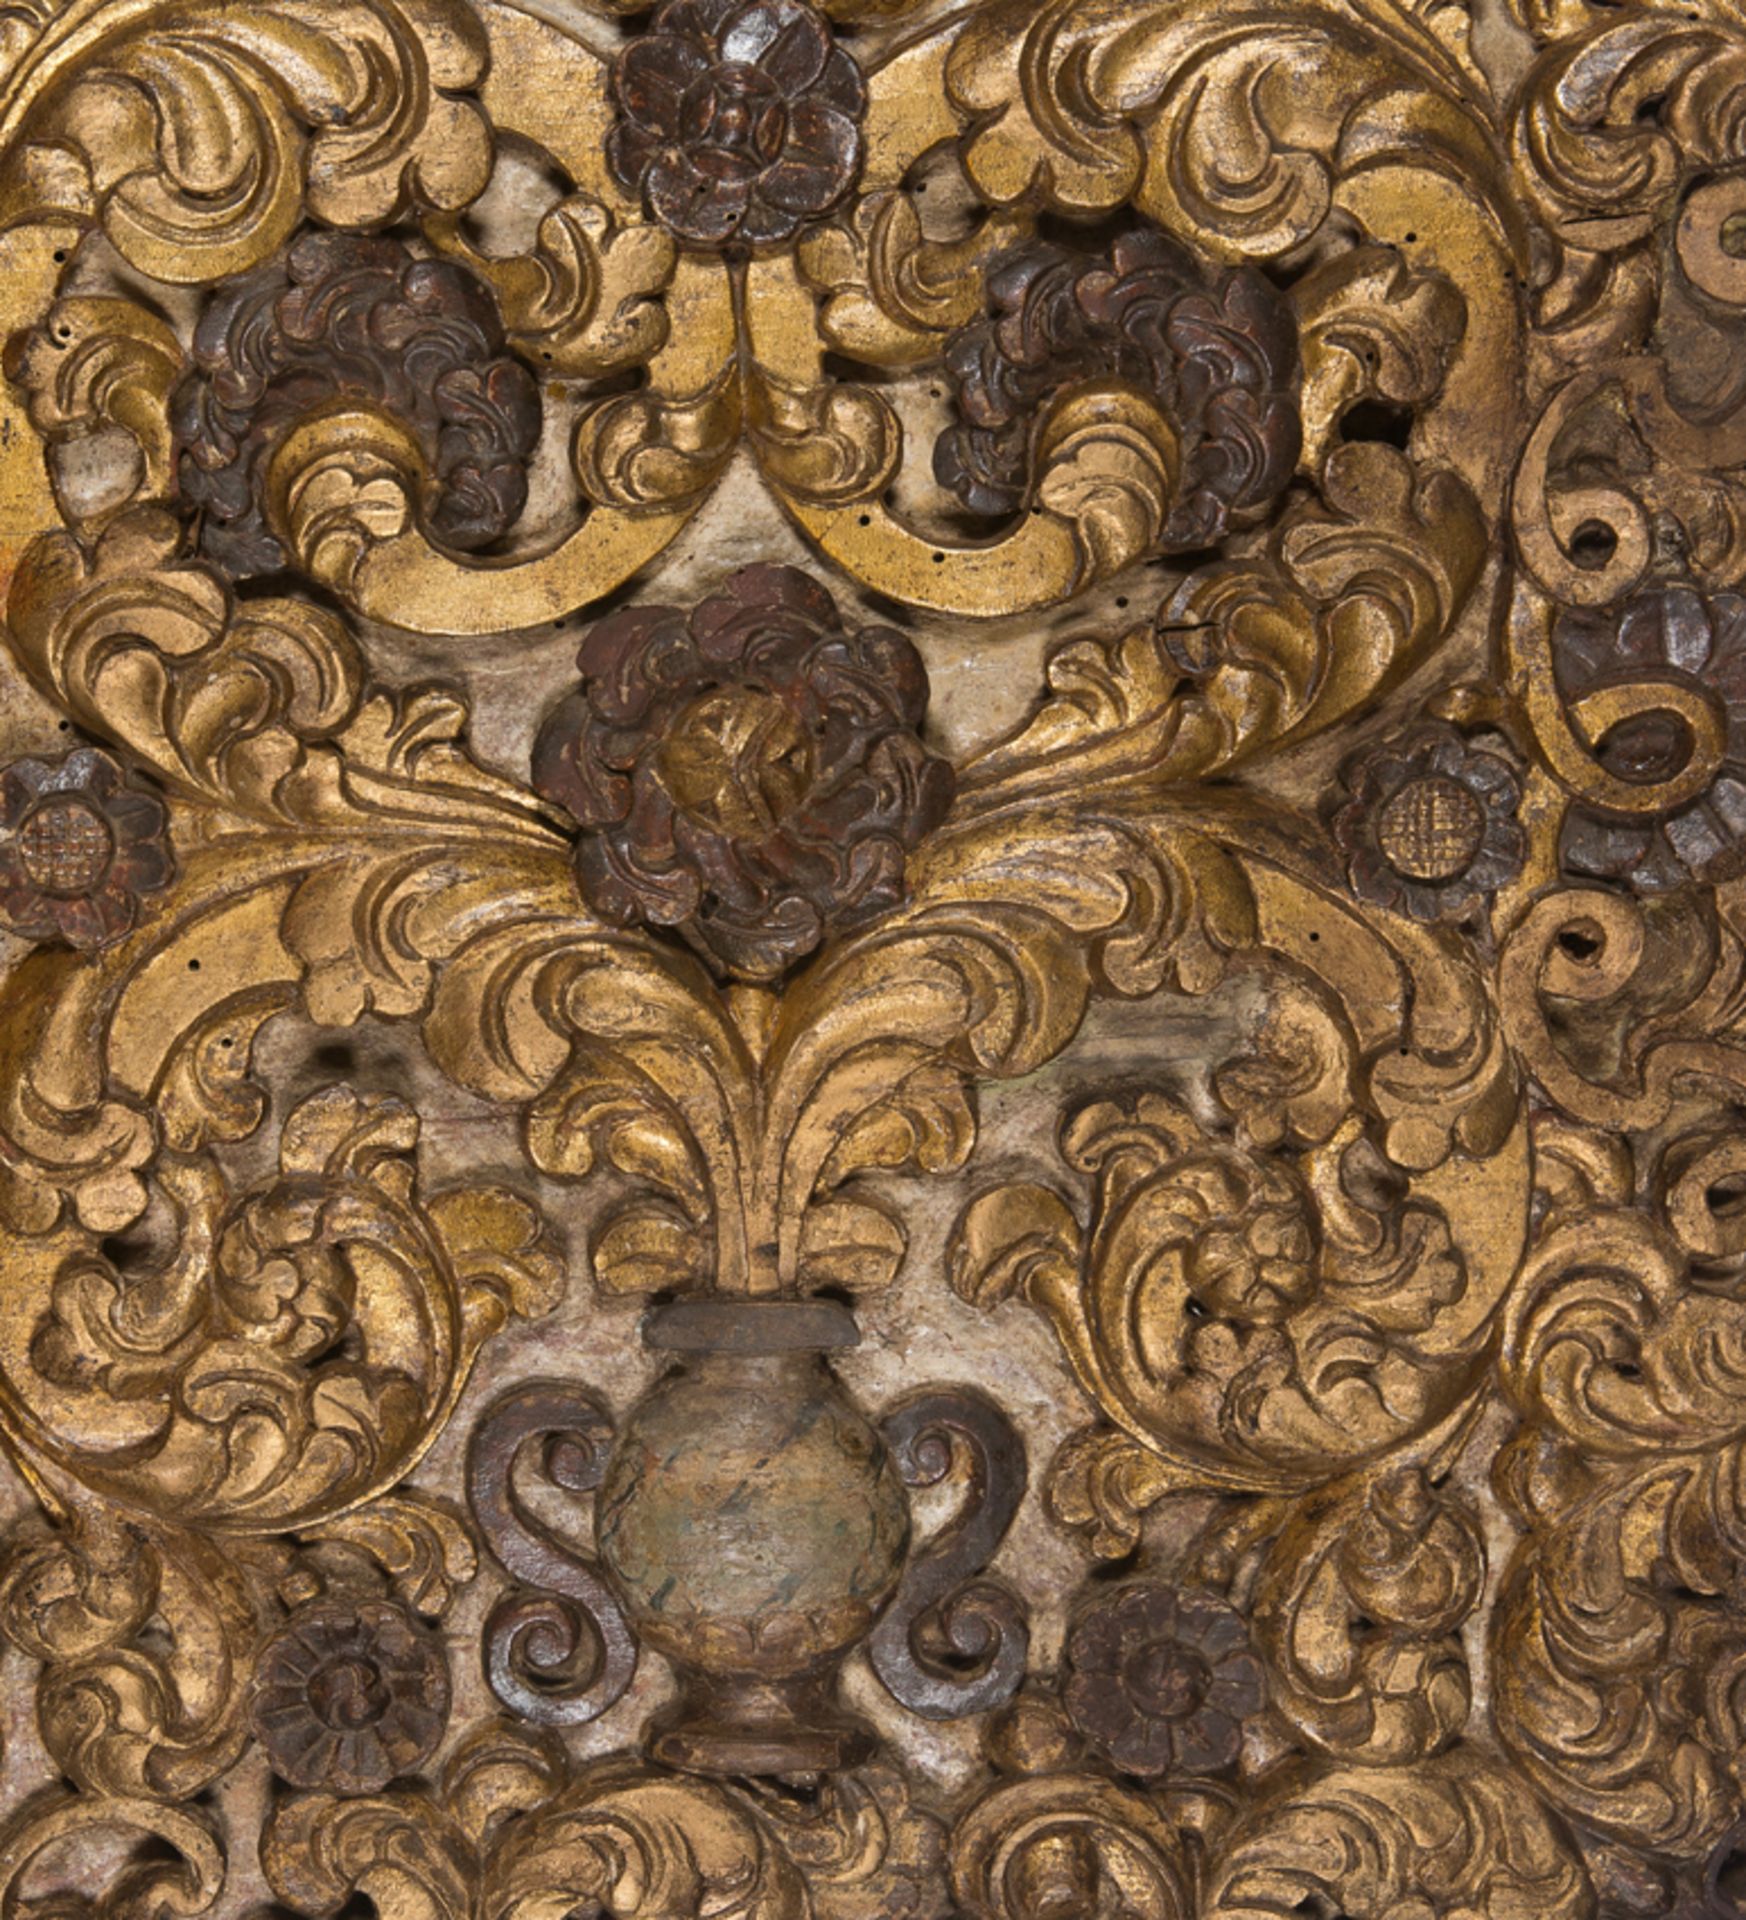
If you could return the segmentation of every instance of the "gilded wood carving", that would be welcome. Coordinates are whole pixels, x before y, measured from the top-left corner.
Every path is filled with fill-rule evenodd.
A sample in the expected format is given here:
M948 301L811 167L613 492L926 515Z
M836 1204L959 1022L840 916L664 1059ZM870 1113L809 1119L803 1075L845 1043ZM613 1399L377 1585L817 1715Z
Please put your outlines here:
M5 596L0 779L0 1435L16 1478L0 1559L8 1718L0 1784L0 1886L18 1920L378 1914L392 1920L1742 1920L1746 1894L1746 18L1732 1L1150 0L11 0L0 7L0 568Z

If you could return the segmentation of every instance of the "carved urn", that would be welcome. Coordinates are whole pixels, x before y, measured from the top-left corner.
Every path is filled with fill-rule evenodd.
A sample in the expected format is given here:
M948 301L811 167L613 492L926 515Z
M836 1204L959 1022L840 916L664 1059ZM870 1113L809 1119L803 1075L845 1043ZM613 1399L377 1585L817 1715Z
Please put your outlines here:
M491 1690L519 1715L551 1725L584 1724L609 1710L632 1684L641 1648L663 1654L679 1677L679 1700L644 1729L650 1755L676 1769L741 1776L817 1774L859 1764L873 1752L873 1731L836 1701L837 1675L847 1653L863 1644L874 1675L902 1706L934 1720L985 1711L1010 1699L1024 1674L1028 1638L1024 1606L999 1581L981 1577L1006 1534L1026 1486L1024 1445L1003 1410L976 1390L949 1384L912 1394L870 1419L845 1389L827 1356L859 1341L854 1314L836 1301L732 1296L656 1307L644 1322L644 1340L670 1363L617 1427L599 1400L575 1383L534 1379L506 1393L476 1430L469 1460L469 1493L488 1545L517 1581L485 1623L485 1668ZM536 1471L558 1504L592 1496L589 1551L527 1502ZM907 1488L949 1485L953 1511L925 1540L914 1537Z
M844 1654L868 1634L899 1586L910 1544L908 1499L886 1440L849 1397L825 1356L859 1339L849 1309L829 1301L720 1300L657 1308L644 1327L649 1346L673 1355L672 1367L631 1413L613 1449L598 1496L596 1541L637 1638L672 1659L686 1682L677 1714L651 1731L654 1756L674 1766L735 1773L822 1770L856 1763L872 1750L871 1731L833 1702L835 1672Z

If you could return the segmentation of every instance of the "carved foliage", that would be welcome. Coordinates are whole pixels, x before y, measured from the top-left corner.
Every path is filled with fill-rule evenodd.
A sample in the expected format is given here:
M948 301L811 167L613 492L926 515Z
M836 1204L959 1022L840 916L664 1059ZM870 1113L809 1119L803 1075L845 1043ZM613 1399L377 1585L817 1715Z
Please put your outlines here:
M1234 514L1263 506L1281 489L1296 463L1300 441L1296 404L1298 357L1290 310L1253 270L1235 270L1212 282L1181 247L1159 233L1138 233L1117 241L1108 259L1084 259L1039 244L993 262L988 281L992 317L954 333L944 354L965 424L947 431L935 445L938 479L977 512L999 515L1025 502L1035 428L1050 438L1049 414L1084 388L1106 380L1135 385L1160 409L1172 440L1169 514L1153 536L1160 546L1200 547L1219 539Z
M270 520L278 510L271 470L275 443L289 426L322 409L377 408L416 438L430 477L426 517L438 542L463 549L487 545L512 526L526 499L526 467L540 428L539 392L527 370L504 353L503 330L488 292L461 267L415 260L394 242L309 233L288 249L283 267L270 267L217 289L194 335L192 368L168 398L171 423L180 451L179 492L199 514L200 548L234 577L279 571L288 557Z
M1095 1220L1088 1234L1060 1196L1043 1187L1000 1187L976 1199L960 1224L953 1281L965 1296L989 1306L1015 1289L1049 1317L1082 1380L1110 1420L1160 1458L1158 1492L1189 1464L1234 1486L1295 1486L1324 1477L1335 1464L1396 1443L1443 1411L1477 1350L1486 1309L1441 1208L1406 1197L1369 1209L1351 1198L1366 1153L1354 1123L1297 1162L1207 1137L1187 1115L1151 1095L1128 1106L1099 1102L1072 1116L1062 1138L1069 1164L1098 1179ZM1056 1504L1079 1514L1084 1456L1057 1467ZM1093 1493L1104 1551L1122 1552L1133 1536Z

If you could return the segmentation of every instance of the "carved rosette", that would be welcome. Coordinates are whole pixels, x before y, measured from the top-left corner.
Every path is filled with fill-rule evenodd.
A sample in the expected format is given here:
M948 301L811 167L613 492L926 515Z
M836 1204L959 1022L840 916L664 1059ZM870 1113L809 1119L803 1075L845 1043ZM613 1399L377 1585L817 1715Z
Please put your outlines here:
M591 630L577 655L583 681L542 726L534 752L534 785L580 823L575 859L585 898L609 923L676 927L720 971L754 980L773 979L816 947L829 929L864 921L902 902L906 856L944 816L954 788L950 764L924 747L918 735L927 704L927 677L913 645L890 628L847 630L830 596L797 569L767 566L744 569L692 611L642 606L609 617Z
M611 85L618 113L606 146L611 171L626 189L642 196L653 215L683 241L715 246L737 239L757 244L790 240L803 222L834 207L849 191L860 165L867 88L851 53L834 42L829 22L803 0L666 0L645 33L629 42L614 65Z
M0 1190L9 1310L0 1317L0 1631L27 1702L9 1739L0 1891L15 1920L375 1911L384 1920L1263 1920L1729 1920L1740 1912L1746 1742L1746 375L1746 35L1735 8L1123 0L669 0L659 7L460 0L28 0L0 11L0 583Z
M1265 1677L1251 1650L1242 1617L1225 1603L1205 1594L1180 1595L1163 1585L1141 1584L1122 1589L1088 1608L1071 1628L1065 1656L1070 1675L1063 1697L1074 1726L1121 1772L1147 1777L1178 1773L1216 1773L1232 1767L1240 1754L1245 1720L1258 1713L1265 1701Z
M294 1787L327 1787L343 1795L376 1793L393 1778L416 1771L437 1750L448 1718L451 1685L442 1646L397 1606L373 1602L356 1608L326 1604L303 1610L260 1650L252 1685L250 1719L276 1773Z
M19 759L0 769L0 924L27 940L62 940L76 947L97 948L111 944L130 930L149 898L169 885L174 869L168 838L168 815L160 799L127 779L115 761L98 750L78 749L54 761Z
M1452 728L1431 726L1372 750L1346 775L1348 798L1330 821L1334 842L1346 856L1348 883L1357 896L1424 922L1456 917L1518 877L1527 841L1517 820L1522 786L1511 764L1494 753L1470 748Z

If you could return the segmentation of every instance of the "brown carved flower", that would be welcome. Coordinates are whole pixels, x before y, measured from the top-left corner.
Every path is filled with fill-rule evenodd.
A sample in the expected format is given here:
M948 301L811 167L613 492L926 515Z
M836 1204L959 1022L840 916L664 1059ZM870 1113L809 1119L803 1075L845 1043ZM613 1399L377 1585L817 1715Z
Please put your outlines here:
M1239 1613L1215 1595L1140 1581L1123 1587L1081 1613L1068 1634L1065 1702L1075 1724L1114 1765L1127 1772L1153 1777L1172 1771L1212 1774L1234 1765L1241 1749L1244 1721L1259 1713L1265 1704L1265 1677Z
M1470 747L1453 727L1434 722L1368 753L1345 775L1350 798L1333 819L1331 832L1347 859L1349 881L1357 896L1425 922L1455 917L1520 873L1525 855L1525 837L1516 817L1521 788L1515 770L1498 755Z
M540 392L530 373L509 354L493 294L479 279L453 262L419 259L394 239L311 231L295 241L283 260L217 289L196 328L192 367L170 396L170 417L180 450L178 483L183 498L201 511L200 550L237 578L283 569L287 555L266 521L262 492L266 461L283 428L334 400L350 399L385 410L421 440L433 481L424 509L435 538L462 551L485 546L508 530L525 505L527 467L541 430Z
M1566 818L1560 852L1567 873L1626 882L1643 892L1668 891L1695 877L1711 884L1746 872L1746 596L1732 592L1704 595L1685 583L1648 588L1618 608L1561 611L1551 635L1554 667L1560 694L1571 705L1631 689L1639 692L1632 709L1600 734L1593 751L1601 766L1619 783L1619 805L1577 805ZM1656 685L1679 688L1709 710L1713 739L1700 744L1685 716L1653 702ZM1700 752L1710 771L1693 793L1672 787ZM1671 806L1657 803L1656 788L1681 794ZM1630 805L1633 787L1642 794L1641 806Z
M167 887L173 875L165 806L155 795L128 784L120 766L99 750L79 748L54 761L24 759L0 769L0 924L33 941L59 939L93 950L114 943L135 925L142 897Z
M588 632L578 656L583 685L548 719L535 746L534 783L586 828L575 852L583 892L594 910L616 925L647 923L678 928L718 969L753 979L771 979L819 944L828 929L868 917L902 900L905 856L943 817L953 793L952 769L917 738L929 691L921 659L906 639L890 629L845 630L831 596L797 569L757 565L737 573L691 613L669 607L638 607L611 615Z
M666 0L646 35L631 42L618 57L611 82L620 114L607 140L611 170L675 235L698 244L718 245L737 238L756 243L786 240L808 219L833 207L848 191L860 166L866 87L853 57L835 43L826 20L802 0Z
M952 335L945 355L962 421L940 436L933 455L937 479L977 513L1008 514L1024 505L1031 478L1033 442L1051 400L1074 384L1113 376L1151 392L1181 434L1182 473L1161 546L1180 549L1207 545L1223 535L1233 514L1263 506L1287 485L1301 445L1297 334L1289 305L1262 275L1248 266L1210 274L1177 242L1156 229L1124 234L1103 257L1038 242L1015 250L995 265L988 277L989 315Z
M357 1794L377 1792L395 1777L416 1769L436 1750L446 1726L450 1703L449 1671L440 1642L397 1604L372 1602L355 1607L332 1603L306 1607L262 1648L257 1662L250 1705L251 1724L278 1775L294 1786Z

